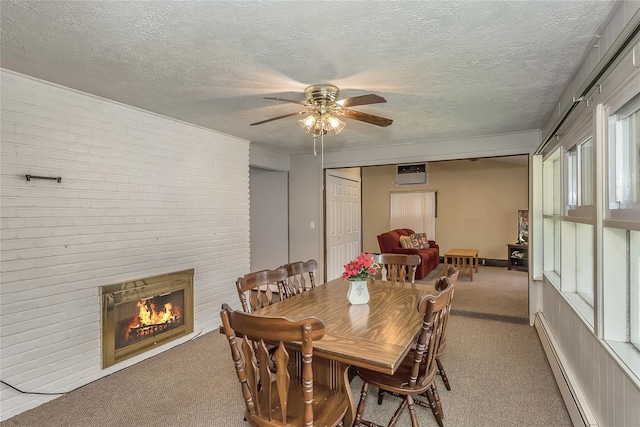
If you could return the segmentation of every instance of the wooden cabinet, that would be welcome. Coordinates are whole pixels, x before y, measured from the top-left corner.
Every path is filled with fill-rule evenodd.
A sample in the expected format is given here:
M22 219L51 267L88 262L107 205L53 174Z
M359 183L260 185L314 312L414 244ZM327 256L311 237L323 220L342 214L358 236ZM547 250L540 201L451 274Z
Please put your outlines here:
M508 270L515 269L521 270L528 271L528 245L518 244L508 244L508 255L507 259L508 265Z

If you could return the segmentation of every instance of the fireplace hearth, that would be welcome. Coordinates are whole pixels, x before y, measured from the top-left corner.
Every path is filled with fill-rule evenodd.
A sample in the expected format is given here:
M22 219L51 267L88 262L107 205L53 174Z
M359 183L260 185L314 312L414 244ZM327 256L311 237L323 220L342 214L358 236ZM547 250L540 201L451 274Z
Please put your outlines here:
M100 287L101 305L102 369L157 346L193 332L193 280L194 270L192 269L140 279Z

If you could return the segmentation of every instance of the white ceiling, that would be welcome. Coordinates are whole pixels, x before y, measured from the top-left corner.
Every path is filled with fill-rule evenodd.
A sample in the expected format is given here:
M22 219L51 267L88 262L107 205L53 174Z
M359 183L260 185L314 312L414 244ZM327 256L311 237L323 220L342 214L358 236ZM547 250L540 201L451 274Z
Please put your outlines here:
M605 21L616 2L608 1L357 1L28 1L2 0L1 67L243 138L272 150L291 153L310 153L312 138L300 130L295 116L252 127L250 123L301 110L299 106L262 99L269 95L302 101L305 86L329 82L341 88L341 98L373 93L386 97L387 103L356 107L352 109L393 119L393 125L384 128L348 119L342 134L325 136L325 150L334 150L437 141L539 129L594 40L598 29Z

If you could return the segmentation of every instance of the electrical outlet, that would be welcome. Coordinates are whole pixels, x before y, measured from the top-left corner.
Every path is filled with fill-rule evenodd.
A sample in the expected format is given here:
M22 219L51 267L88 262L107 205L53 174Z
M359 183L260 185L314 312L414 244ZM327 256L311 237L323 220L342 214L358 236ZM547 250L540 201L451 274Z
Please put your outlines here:
M482 265L484 266L485 265L485 261L487 260L483 259L482 260Z

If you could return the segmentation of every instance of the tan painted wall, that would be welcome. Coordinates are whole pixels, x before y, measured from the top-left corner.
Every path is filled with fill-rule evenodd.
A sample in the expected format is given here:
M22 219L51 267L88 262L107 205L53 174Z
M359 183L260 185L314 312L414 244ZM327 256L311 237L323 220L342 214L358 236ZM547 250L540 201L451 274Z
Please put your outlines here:
M371 252L380 252L376 235L389 230L390 192L433 190L437 191L438 209L436 223L436 240L440 248L441 254L452 248L478 248L480 258L507 260L506 243L515 243L517 236L517 210L528 209L528 165L492 159L480 159L476 161L463 160L453 161L430 162L428 166L429 185L421 186L399 187L395 185L395 176L396 166L375 166L362 168L363 250Z

